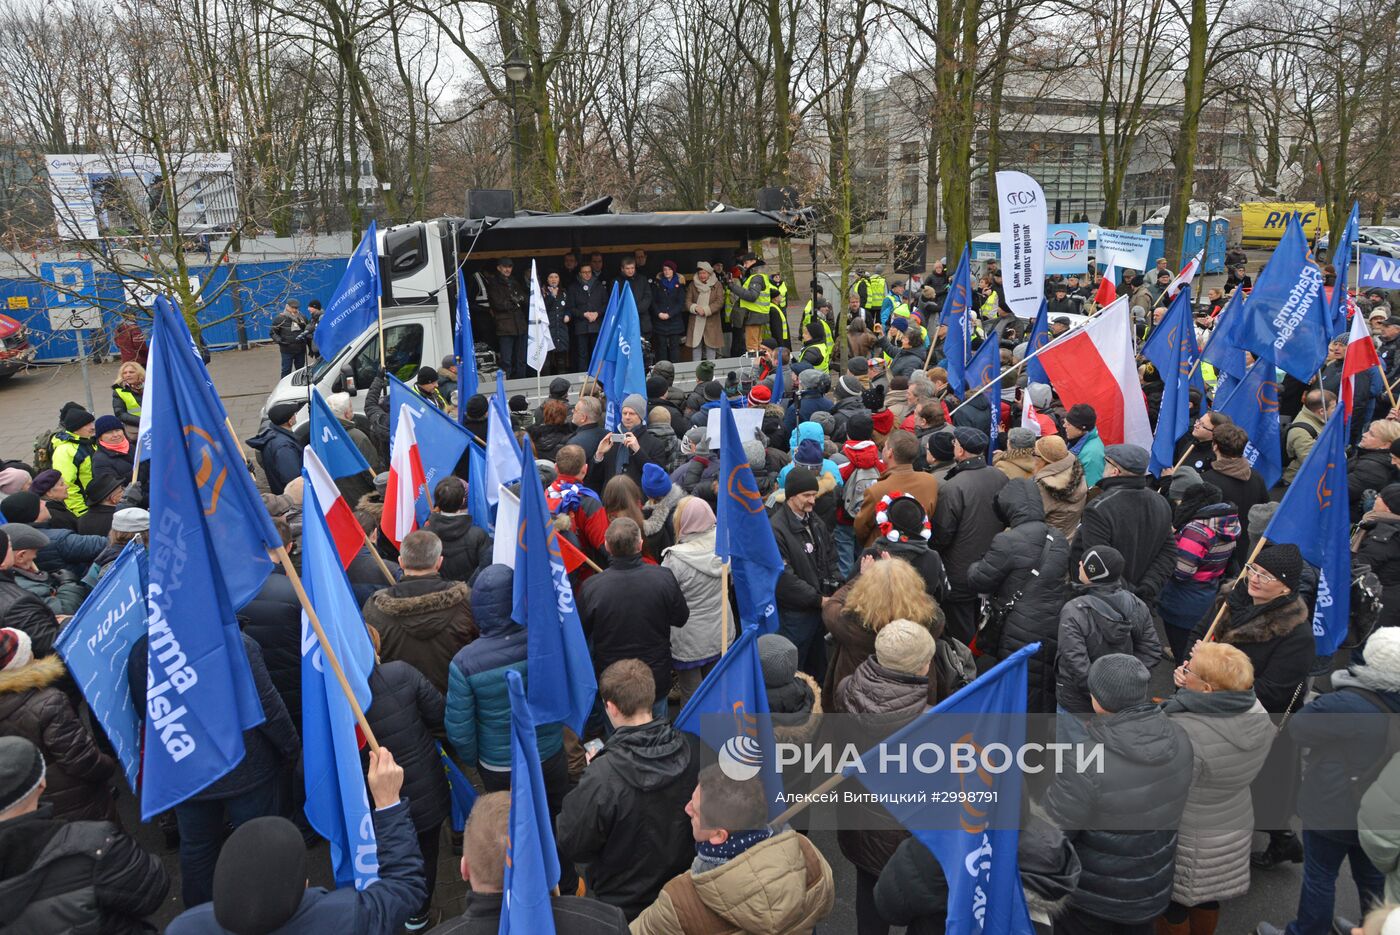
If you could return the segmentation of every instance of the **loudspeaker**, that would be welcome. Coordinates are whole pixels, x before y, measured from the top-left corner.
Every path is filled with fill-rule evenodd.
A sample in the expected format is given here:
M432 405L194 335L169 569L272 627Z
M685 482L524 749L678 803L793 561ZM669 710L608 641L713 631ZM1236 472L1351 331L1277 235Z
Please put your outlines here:
M499 218L515 217L514 193L509 190L469 190L467 197L467 219L479 219L488 217Z
M916 235L895 235L893 249L893 267L896 272L903 275L921 274L927 267L927 234Z
M797 190L789 185L781 187L766 187L759 190L757 194L756 203L757 210L764 211L772 211L795 210L800 207Z

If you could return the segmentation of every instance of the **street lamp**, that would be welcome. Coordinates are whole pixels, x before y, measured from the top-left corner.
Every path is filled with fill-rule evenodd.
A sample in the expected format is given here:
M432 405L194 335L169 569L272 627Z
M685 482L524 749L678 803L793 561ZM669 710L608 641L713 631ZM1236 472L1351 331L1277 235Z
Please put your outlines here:
M530 71L529 64L523 58L516 47L501 65L510 87L512 119L512 160L513 166L512 185L514 196L517 201L523 200L520 179L520 123L517 102L517 85L526 80Z

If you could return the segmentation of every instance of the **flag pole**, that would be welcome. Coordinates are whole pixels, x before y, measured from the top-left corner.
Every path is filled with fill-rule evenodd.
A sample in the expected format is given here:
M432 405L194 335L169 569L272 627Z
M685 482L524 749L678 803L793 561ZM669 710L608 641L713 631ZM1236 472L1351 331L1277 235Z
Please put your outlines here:
M387 365L385 354L382 296L382 289L380 294L377 298L377 315L378 343L381 369L385 369Z
M808 794L804 796L768 822L768 827L774 830L779 829L815 801L820 801L822 794L834 788L847 778L845 773L839 773L831 776Z
M730 561L726 560L722 565L721 572L721 596L722 600L721 615L721 658L726 654L729 647L729 612L730 608L729 595Z
M1262 536L1254 547L1244 565L1232 584L1232 588L1237 586L1247 573L1247 569L1255 560L1268 541ZM1204 636L1202 641L1211 641L1218 625L1223 617L1229 601L1225 600L1221 605ZM1176 660L1180 663L1185 660Z
M370 541L367 534L361 525L362 540L364 545L379 567L389 585L393 586L398 583L390 571L381 555Z
M282 566L315 633L326 661L330 665L353 712L359 727L371 749L377 752L380 746L349 684L339 660L330 644L316 612L312 605L301 580L284 546L279 545L275 550L269 550L269 555Z

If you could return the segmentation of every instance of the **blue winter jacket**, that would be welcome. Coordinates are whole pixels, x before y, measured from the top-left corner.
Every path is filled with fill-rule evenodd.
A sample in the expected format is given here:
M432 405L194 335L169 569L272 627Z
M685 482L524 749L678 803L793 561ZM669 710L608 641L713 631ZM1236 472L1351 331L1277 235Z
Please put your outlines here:
M510 705L505 672L517 670L528 683L526 629L510 619L513 599L513 572L507 565L493 564L479 570L469 599L480 636L457 652L450 665L445 724L447 736L463 765L479 765L498 770L510 770ZM537 726L537 742L541 762L562 750L562 730L557 723Z

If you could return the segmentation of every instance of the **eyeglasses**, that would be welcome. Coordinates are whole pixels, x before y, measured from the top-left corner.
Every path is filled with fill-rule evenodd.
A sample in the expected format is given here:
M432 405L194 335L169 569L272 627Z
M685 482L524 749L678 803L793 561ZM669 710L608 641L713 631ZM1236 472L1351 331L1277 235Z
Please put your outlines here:
M1274 582L1280 579L1255 564L1248 564L1245 570L1250 576L1262 582Z

